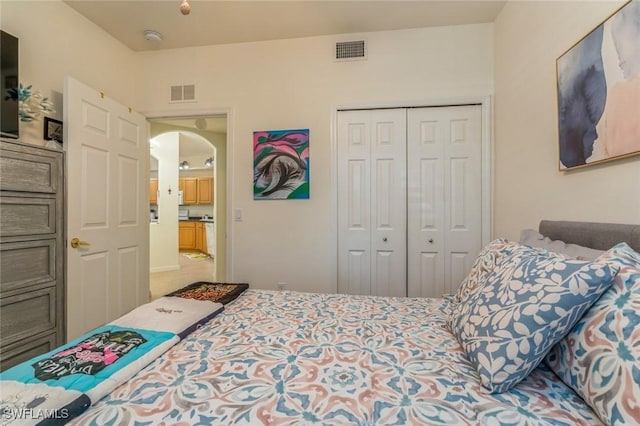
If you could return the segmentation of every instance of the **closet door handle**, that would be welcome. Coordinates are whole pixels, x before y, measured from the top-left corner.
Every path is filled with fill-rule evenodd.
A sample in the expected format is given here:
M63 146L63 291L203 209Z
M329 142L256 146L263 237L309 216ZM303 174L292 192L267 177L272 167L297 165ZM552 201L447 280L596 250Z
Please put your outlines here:
M432 238L427 241L431 244L435 243L434 242L433 238Z
M383 239L383 242L387 242L388 240L387 236L386 238L385 236Z

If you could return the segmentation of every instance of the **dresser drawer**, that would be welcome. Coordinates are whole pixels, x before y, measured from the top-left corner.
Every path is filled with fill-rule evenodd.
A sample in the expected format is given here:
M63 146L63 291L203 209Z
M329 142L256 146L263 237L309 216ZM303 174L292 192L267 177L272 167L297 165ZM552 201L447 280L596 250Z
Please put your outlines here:
M14 296L4 297L0 299L0 308L2 311L2 320L0 323L0 342L2 346L18 341L48 330L53 330L56 325L56 303L55 286L43 289L24 293Z
M57 335L54 333L32 339L26 339L16 344L10 345L0 350L0 371L3 371L27 360L50 351L57 347Z
M0 199L0 234L3 237L52 234L56 233L56 200L52 198L25 198L2 196Z
M26 153L3 149L0 158L0 174L2 178L0 181L0 189L7 191L32 192L45 193L55 193L60 186L59 177L62 165L60 156L54 155L49 156L37 155L33 155Z
M41 240L22 242L4 243L0 246L0 294L21 289L27 287L40 284L49 283L56 280L56 239L47 239Z

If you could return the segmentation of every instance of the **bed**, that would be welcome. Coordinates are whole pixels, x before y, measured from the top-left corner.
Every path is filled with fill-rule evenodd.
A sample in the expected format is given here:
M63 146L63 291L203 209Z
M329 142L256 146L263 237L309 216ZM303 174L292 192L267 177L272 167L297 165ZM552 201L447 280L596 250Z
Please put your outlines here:
M438 299L396 298L256 290L247 290L220 313L70 422L75 425L116 424L208 424L230 425L351 424L394 425L420 424L437 425L586 425L617 424L634 417L640 422L638 409L640 386L633 378L620 386L625 396L620 404L602 400L592 388L585 393L581 386L580 368L570 362L589 350L574 354L571 346L578 338L563 335L554 337L552 350L544 350L543 359L513 385L505 385L503 372L487 375L501 383L488 388L482 368L483 353L475 353L481 344L468 328L478 303L464 298L488 297L488 284L505 276L496 276L496 246L520 262L527 256L517 250L539 250L500 240L484 251L458 293ZM636 250L640 250L640 226L542 221L539 233L567 243L588 243L592 249L606 250L623 240ZM542 269L561 262L564 269L576 268L584 276L586 262L595 277L610 274L609 283L596 285L586 293L593 298L571 323L564 324L571 333L583 333L581 321L593 314L610 308L617 295L610 295L614 276L640 281L634 265L594 267L595 262L566 257L545 256ZM543 347L551 337L534 335L532 341ZM526 363L517 368L505 367L510 374L523 373ZM521 341L517 350L536 351ZM500 359L496 355L488 369L493 369ZM492 353L496 346L494 341L484 354ZM640 326L632 321L631 333Z

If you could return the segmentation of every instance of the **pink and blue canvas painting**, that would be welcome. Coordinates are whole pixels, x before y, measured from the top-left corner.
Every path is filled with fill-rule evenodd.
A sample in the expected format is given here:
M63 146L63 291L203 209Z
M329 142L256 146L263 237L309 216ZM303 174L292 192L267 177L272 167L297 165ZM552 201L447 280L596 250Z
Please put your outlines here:
M640 154L640 68L640 0L632 0L557 59L560 169L564 170Z
M279 130L257 131L253 134L254 169L253 190L255 200L309 199L309 129L295 129L293 130Z

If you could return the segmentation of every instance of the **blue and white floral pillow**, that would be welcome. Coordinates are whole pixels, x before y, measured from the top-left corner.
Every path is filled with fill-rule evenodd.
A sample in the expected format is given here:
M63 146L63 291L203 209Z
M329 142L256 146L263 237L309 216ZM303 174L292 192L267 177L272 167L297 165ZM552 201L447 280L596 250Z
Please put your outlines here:
M473 295L484 283L488 275L493 271L495 267L504 256L509 253L509 249L518 246L518 243L510 242L505 239L499 238L492 241L482 248L469 273L464 279L457 290L453 298L453 303L460 303Z
M625 243L620 243L601 256L598 260L617 264L620 269L612 285L575 326L568 335L552 348L545 359L548 366L569 386L585 400L606 425L640 425L640 255Z
M507 255L487 278L481 290L463 302L464 308L459 310L460 316L453 321L453 332L480 375L482 385L492 393L504 392L522 380L540 363L551 347L566 335L587 310L611 284L618 270L604 262L593 262L570 259L547 251L519 245Z

